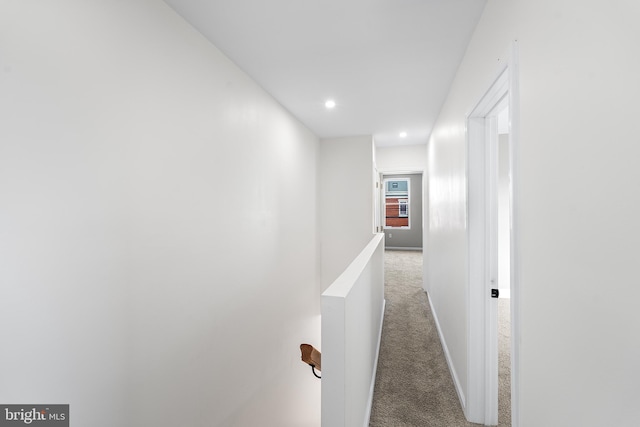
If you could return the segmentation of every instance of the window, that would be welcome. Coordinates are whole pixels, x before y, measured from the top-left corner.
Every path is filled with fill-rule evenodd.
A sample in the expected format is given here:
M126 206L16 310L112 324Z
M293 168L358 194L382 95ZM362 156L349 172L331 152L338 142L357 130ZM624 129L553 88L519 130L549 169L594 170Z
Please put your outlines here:
M409 216L408 211L408 199L400 199L398 200L399 206L399 217L403 218Z
M410 182L408 178L389 178L384 181L385 224L385 228L410 228Z

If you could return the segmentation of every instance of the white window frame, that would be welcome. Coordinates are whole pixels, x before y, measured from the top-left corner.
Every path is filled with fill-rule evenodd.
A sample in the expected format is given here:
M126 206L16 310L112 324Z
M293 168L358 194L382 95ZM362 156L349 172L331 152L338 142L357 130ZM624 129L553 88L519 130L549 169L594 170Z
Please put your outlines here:
M383 228L386 229L407 230L411 229L411 215L410 211L411 207L411 179L408 177L395 177L391 176L383 180L383 197L384 202L383 211ZM406 196L398 197L398 202L399 212L402 204L406 205L406 215L398 215L402 218L408 218L408 226L391 226L387 225L386 209L387 205L387 183L390 181L407 181L407 192Z

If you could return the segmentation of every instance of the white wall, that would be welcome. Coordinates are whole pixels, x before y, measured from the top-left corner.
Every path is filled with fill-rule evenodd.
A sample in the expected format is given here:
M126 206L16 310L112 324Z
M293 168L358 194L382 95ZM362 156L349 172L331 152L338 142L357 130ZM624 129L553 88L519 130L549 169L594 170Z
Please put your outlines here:
M376 163L377 167L380 172L408 172L426 171L427 159L426 145L404 145L406 146L388 147L376 147Z
M340 275L370 241L374 230L373 210L374 206L373 192L374 184L374 149L372 136L358 136L341 138L323 139L320 144L319 191L321 250L321 281L323 291Z
M133 2L62 0L51 2L4 1L0 6L0 267L0 401L4 403L70 403L72 425L103 426L319 426L320 383L299 360L299 343L320 341L316 178L319 141L249 78L160 1L144 0Z
M489 0L435 127L429 144L430 186L429 252L431 297L460 380L466 389L466 250L466 172L465 117L491 83L503 55L516 38L519 50L521 127L516 154L517 169L516 222L518 229L519 278L522 292L520 427L581 425L586 426L614 425L628 427L640 424L637 381L640 376L640 342L635 338L640 327L640 315L636 307L640 292L635 264L639 231L640 197L636 187L640 174L636 160L640 155L640 144L633 124L638 114L640 59L634 54L640 30L635 21L640 14L639 3L619 0L612 2L565 0L521 1Z

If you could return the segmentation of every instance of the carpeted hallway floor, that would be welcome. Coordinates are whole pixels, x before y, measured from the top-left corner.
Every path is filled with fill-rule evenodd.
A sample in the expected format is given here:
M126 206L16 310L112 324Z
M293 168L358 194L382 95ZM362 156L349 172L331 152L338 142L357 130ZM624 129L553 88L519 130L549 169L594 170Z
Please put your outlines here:
M370 427L430 426L439 427L470 427L479 425L467 422L462 411L445 358L426 295L422 288L422 253L417 251L385 251L385 288L386 308L372 410Z

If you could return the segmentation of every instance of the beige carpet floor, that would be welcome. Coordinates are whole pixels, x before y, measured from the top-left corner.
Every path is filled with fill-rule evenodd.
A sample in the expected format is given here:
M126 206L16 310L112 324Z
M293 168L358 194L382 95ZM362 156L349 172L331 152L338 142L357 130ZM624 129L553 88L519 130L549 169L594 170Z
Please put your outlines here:
M511 354L510 349L511 345L510 322L511 324L510 313L510 299L498 299L498 336L499 358L499 373L498 396L498 406L499 416L498 414L499 427L507 427L511 426Z
M426 295L422 288L422 253L417 251L385 251L385 290L386 308L373 402L370 427L432 426L443 427L470 427L479 425L467 422L462 411L446 361Z

